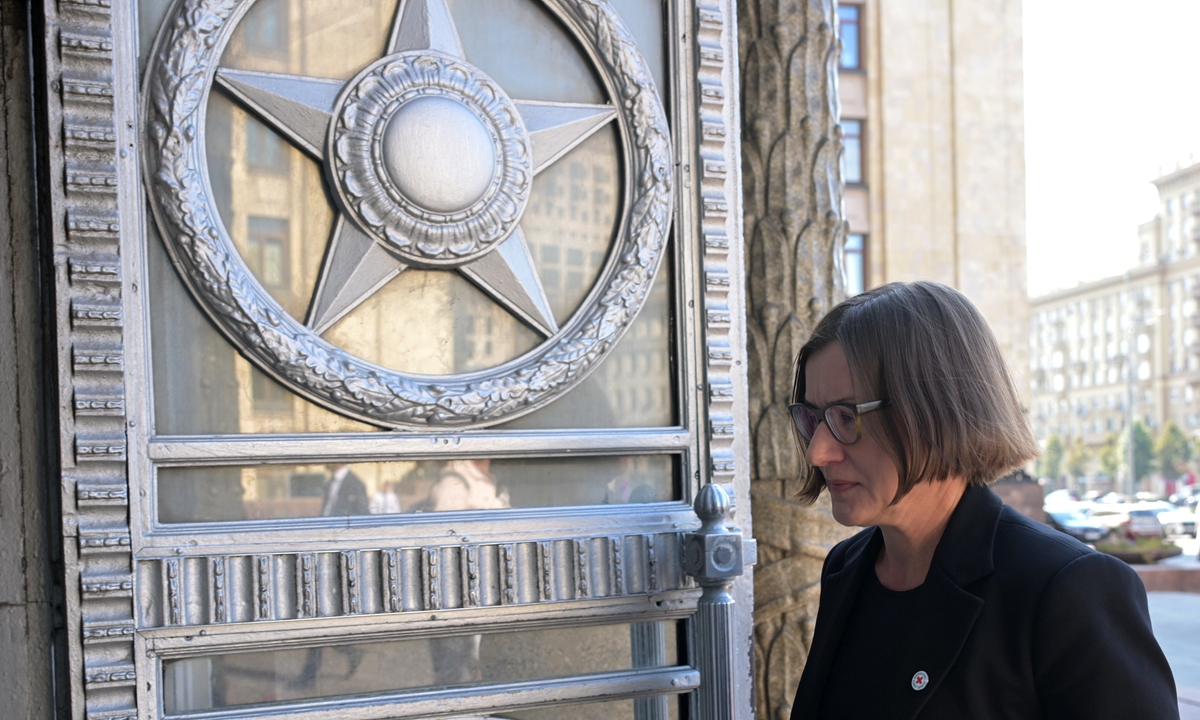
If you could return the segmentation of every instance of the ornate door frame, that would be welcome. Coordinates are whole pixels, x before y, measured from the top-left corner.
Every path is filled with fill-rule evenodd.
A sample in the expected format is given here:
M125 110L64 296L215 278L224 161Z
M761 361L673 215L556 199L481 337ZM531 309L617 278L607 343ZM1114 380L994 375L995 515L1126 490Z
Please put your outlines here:
M572 603L520 602L489 609L472 597L471 574L464 569L458 613L423 619L355 603L358 555L375 536L368 531L342 533L317 551L309 545L290 552L298 570L301 607L322 573L341 577L344 618L294 620L283 630L236 621L231 604L239 591L264 603L261 562L286 553L305 533L275 534L276 550L253 553L232 533L206 535L210 545L194 551L149 530L142 511L154 466L234 452L247 457L373 458L447 445L466 455L546 449L610 449L604 438L584 434L564 440L543 432L515 441L498 433L441 431L412 437L296 438L222 448L152 436L149 401L144 204L135 3L106 0L45 0L33 11L42 13L45 187L54 251L61 482L72 715L107 720L159 717L156 685L160 658L201 647L228 648L247 643L297 642L336 631L374 637L400 628L412 634L468 624L473 628L532 620L562 624L603 617L661 619L692 617L691 665L504 691L525 693L525 705L557 699L616 698L699 688L693 704L698 717L746 717L751 709L752 582L753 546L729 541L731 524L750 536L748 447L735 8L731 0L697 4L674 0L668 5L674 87L669 99L675 137L675 229L677 239L681 428L630 434L629 443L682 450L686 463L685 499L695 499L699 517L684 507L622 527L619 513L590 517L588 533L577 533L580 516L567 513L537 519L537 538L530 534L531 515L510 524L496 518L473 539L450 546L440 539L459 522L452 518L427 525L424 537L405 537L385 560L431 563L450 556L469 570L474 550L503 564L522 545L542 547L534 566L545 585L510 572L511 582L530 584L539 600L563 600L547 581L573 574ZM417 717L451 706L463 715L484 710L497 691L449 692L430 698L382 698L347 710L305 705L303 717ZM603 553L609 568L619 574L625 547L635 547L646 592L591 599L586 573L591 553ZM426 592L418 612L448 608ZM238 590L235 572L248 572L249 587ZM203 575L204 589L189 589L187 579Z

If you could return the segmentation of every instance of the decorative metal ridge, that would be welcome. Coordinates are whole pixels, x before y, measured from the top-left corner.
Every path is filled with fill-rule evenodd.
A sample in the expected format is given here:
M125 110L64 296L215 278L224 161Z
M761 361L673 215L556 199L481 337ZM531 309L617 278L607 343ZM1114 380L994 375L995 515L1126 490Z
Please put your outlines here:
M257 622L351 615L367 615L566 602L598 598L646 595L688 587L679 566L680 542L678 533L585 537L544 542L494 543L258 555L224 555L184 559L172 558L138 561L139 596L148 613L138 622L145 628ZM90 542L120 542L128 536L93 533ZM95 582L116 582L109 577Z
M725 528L726 519L733 516L737 488L747 488L748 467L738 464L747 449L746 422L736 421L747 410L739 404L738 387L745 387L743 360L744 310L740 239L740 186L730 168L738 168L735 119L729 105L728 78L738 71L727 63L734 44L734 25L725 15L733 10L733 2L700 2L695 9L695 52L699 147L697 165L701 168L698 190L703 256L703 302L705 325L708 450L708 480L695 499L695 509L703 524L699 531L687 534L683 540L685 573L704 587L693 623L696 643L707 650L697 656L701 683L694 706L700 720L731 720L742 715L749 696L739 697L738 673L743 672L743 652L733 596L733 581L754 558L753 540L745 541L740 530ZM738 516L749 525L749 507L744 507Z
M67 593L68 656L82 659L82 666L74 665L73 706L82 709L87 720L131 720L137 717L132 574L115 571L133 568L129 532L123 336L125 312L118 196L116 96L113 56L117 49L110 0L42 0L47 36L44 63L53 92L48 93L48 137L61 139L45 152L53 179L49 211L53 218L56 276L55 293L59 316L70 321L58 324L58 357L60 400L62 513L66 524L78 528L77 540L64 546L67 581L78 588Z

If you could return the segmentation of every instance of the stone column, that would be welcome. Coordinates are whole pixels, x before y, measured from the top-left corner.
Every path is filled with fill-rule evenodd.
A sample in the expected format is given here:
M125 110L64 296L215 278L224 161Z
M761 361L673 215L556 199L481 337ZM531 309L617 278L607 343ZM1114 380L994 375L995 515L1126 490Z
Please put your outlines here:
M742 0L739 4L739 46L742 93L742 146L747 273L750 416L753 442L752 509L759 554L755 577L755 644L757 713L760 720L786 720L811 640L818 602L820 569L829 547L849 534L834 522L825 503L810 507L792 501L800 459L791 434L787 412L793 359L820 317L843 296L841 254L845 235L839 157L842 147L838 121L836 11L835 0Z
M54 320L42 301L48 248L42 246L38 230L37 163L34 156L34 112L30 62L40 47L37 30L31 30L30 4L19 0L0 0L0 537L5 545L0 552L0 717L45 720L55 717L56 704L65 702L65 649L56 616L63 590L55 580L54 563L61 562L58 539L63 527L56 510L57 498L45 437L48 377L53 374L53 347L45 351L42 338L52 336L45 328Z

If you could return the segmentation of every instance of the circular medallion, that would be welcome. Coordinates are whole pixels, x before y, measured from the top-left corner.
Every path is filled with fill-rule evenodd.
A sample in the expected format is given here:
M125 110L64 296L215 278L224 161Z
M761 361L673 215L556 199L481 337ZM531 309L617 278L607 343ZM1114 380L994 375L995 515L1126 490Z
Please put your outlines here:
M429 50L386 56L363 70L347 84L338 99L328 135L327 171L341 209L366 232L384 243L401 261L420 267L455 267L485 254L514 231L528 200L533 176L531 143L515 105L498 85L464 61Z
M147 67L143 101L144 178L155 219L172 262L197 303L246 358L299 395L343 415L388 428L481 427L520 417L562 396L600 364L635 319L661 266L672 216L674 164L666 118L648 67L614 11L605 0L543 0L584 48L612 101L604 106L512 101L496 83L464 60L444 0L407 0L391 36L400 43L349 81L222 69L218 64L236 26L255 0L181 0L164 22ZM221 221L208 175L204 133L208 97L219 74L227 92L259 114L272 115L285 137L323 164L338 216L339 240L332 241L313 306L334 318L346 293L360 297L410 265L470 275L511 312L542 331L545 341L520 357L476 372L435 376L406 373L373 364L323 339L312 316L304 323L285 312L250 271ZM586 132L615 117L624 153L622 212L607 263L583 305L561 325L548 311L519 225L536 171L565 153L562 132ZM526 111L537 120L544 155L539 156Z
M485 124L463 104L454 100L436 96L415 98L400 106L388 122L381 139L382 162L389 178L403 197L432 212L447 214L462 212L481 200L492 185L496 174L496 155L493 139ZM443 161L447 156L454 159L448 163Z

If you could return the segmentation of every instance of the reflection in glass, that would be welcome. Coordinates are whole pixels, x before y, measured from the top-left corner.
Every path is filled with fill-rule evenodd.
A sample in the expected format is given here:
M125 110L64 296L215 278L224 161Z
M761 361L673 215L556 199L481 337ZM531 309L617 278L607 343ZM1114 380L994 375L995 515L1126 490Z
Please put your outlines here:
M165 714L172 715L193 711L366 693L534 680L673 665L677 656L674 623L564 628L245 653L164 661L162 682ZM602 704L572 707L569 717L591 720L614 717ZM662 639L662 646L647 652L636 640L649 629Z
M673 371L671 293L672 265L666 260L638 316L609 356L584 380L565 397L531 414L500 425L504 429L585 428L610 427L659 427L677 424Z
M546 28L557 28L557 20L536 0L449 0L451 11L457 19L457 29L471 62L502 84L510 95L536 99L537 91L565 93L554 99L590 103L599 91L592 69L574 52L573 41L565 34L546 34ZM348 78L375 57L364 60L358 55L380 51L397 3L386 0L376 3L347 0L264 0L257 0L242 22L240 37L225 60L237 68L270 71L278 67L249 67L249 62L285 57L301 43L311 43L312 52L296 53L306 64L306 74ZM650 67L660 93L666 94L667 61L664 43L664 8L661 0L609 0L633 35ZM140 61L144 66L155 36L172 0L140 0L138 5ZM346 66L361 62L347 72Z
M539 708L505 711L503 717L507 720L563 720L564 716L575 720L674 720L679 717L679 705L682 696L668 696L629 700L612 701L564 707L560 705ZM651 702L658 702L665 710L656 713L643 711L639 705Z
M611 123L535 178L530 200L521 223L543 286L558 323L565 324L592 289L605 262L616 233L622 183L618 161L620 150L616 129Z
M291 393L242 357L199 310L183 286L152 225L147 229L150 317L156 433L168 435L305 432L349 432L374 430L372 427L323 409Z
M541 3L529 0L449 0L448 4L468 61L497 82L512 98L583 103L600 103L606 100L598 78L575 41Z
M427 461L314 465L266 465L206 468L165 468L158 470L158 521L166 523L224 521L514 508L576 506L660 502L678 499L675 460L670 456L606 456L530 459Z

